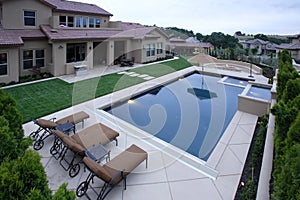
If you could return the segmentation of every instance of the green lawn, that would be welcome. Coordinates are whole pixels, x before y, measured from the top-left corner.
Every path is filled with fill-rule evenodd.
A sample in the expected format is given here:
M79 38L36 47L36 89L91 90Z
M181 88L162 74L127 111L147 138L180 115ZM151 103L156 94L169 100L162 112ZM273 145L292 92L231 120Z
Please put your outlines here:
M17 102L17 106L23 117L23 123L30 121L32 117L38 118L77 104L108 94L145 81L144 79L136 77L130 77L125 75L113 74L107 75L78 82L71 84L65 82L59 79L54 79L46 81L5 89L5 92L9 93ZM191 66L191 64L181 57L181 59L169 61L159 64L155 64L135 69L129 70L142 74L148 74L152 76L157 77Z

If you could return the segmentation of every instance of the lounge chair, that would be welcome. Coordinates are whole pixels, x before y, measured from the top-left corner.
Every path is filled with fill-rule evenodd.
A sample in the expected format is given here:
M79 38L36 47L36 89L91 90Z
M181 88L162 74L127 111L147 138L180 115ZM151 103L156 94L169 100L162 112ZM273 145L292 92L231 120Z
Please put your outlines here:
M124 179L124 188L126 191L126 179L127 175L131 173L139 164L146 160L146 169L147 165L148 156L147 152L135 145L132 145L124 151L113 159L102 166L93 160L87 157L83 157L83 162L90 172L86 180L79 184L76 190L76 195L81 198L84 194L89 200L90 198L86 192L89 186L90 181L92 181L95 176L104 181L104 184L101 189L99 194L92 186L90 186L93 191L98 195L97 200L103 200L114 187Z
M80 171L80 167L79 163L74 164L74 161L77 155L84 157L87 150L100 144L105 145L112 141L115 141L117 146L118 144L117 138L119 135L119 133L101 123L97 123L71 136L65 134L58 130L53 131L56 137L53 145L50 150L50 152L56 159L60 159L60 163L63 168L67 171L69 170L69 175L72 177L76 176ZM66 155L69 149L73 154L72 159L68 159Z
M52 135L52 130L64 124L68 126L75 134L75 125L80 122L82 122L82 128L84 125L84 120L90 117L89 116L89 115L83 111L81 111L65 117L56 121L53 121L57 118L53 118L49 120L43 119L34 119L33 117L32 122L33 120L34 124L38 125L38 129L30 133L30 137L34 138L34 142L33 147L35 150L39 150L43 147L44 143L44 140L51 135ZM74 126L69 126L67 125L70 124Z

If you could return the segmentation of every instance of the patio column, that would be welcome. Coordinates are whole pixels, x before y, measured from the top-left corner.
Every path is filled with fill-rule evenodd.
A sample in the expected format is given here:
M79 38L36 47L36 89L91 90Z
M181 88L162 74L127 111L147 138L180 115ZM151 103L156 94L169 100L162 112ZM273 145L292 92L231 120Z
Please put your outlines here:
M131 49L131 44L130 40L127 40L123 43L125 43L125 49L124 47L125 52L129 58L130 56L131 58L131 53L129 52L133 51Z
M109 40L108 42L107 49L107 65L110 65L108 66L115 64L113 63L114 59L114 41Z
M88 69L92 69L94 68L93 63L93 42L87 42L87 56L86 60L87 58Z

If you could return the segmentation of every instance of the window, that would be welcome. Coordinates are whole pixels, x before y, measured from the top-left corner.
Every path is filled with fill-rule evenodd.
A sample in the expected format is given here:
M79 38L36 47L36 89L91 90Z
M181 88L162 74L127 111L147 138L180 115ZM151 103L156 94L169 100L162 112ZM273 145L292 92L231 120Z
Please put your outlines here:
M33 68L33 50L24 50L23 53L23 67L24 69L28 69Z
M82 61L85 60L86 52L86 44L67 44L67 63L76 62Z
M74 27L74 17L72 16L68 16L67 19L67 23L68 27Z
M146 56L149 57L150 57L151 53L151 46L149 43L146 48Z
M89 28L94 28L95 26L95 21L94 23L95 19L93 18L89 18Z
M81 17L78 17L77 15L76 20L76 27L81 27Z
M74 17L72 16L59 16L59 25L62 27L74 27Z
M26 69L30 69L34 66L38 68L46 66L45 65L45 53L43 49L39 49L41 50L24 50L23 53L23 68Z
M24 11L24 25L27 26L35 26L36 24L36 15L35 11Z
M67 26L67 17L65 16L59 16L59 25L63 27L66 26Z
M87 26L87 17L82 17L82 27L86 28Z
M95 22L95 26L96 28L100 28L101 19L100 18L96 18Z
M34 65L38 68L46 66L45 65L45 61L44 50L36 50L35 53L35 58L36 64Z
M8 60L7 57L7 53L0 53L0 76L3 75L7 75L7 71L8 63L7 64Z
M151 56L155 56L155 44L151 44L150 46L151 50L150 48L150 54Z
M162 43L157 43L157 54L162 54L163 52L163 47Z

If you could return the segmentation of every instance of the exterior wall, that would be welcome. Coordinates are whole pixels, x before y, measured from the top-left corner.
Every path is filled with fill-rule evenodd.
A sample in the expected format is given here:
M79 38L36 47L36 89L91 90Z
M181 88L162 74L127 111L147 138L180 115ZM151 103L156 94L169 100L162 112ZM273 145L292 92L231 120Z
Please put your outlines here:
M7 56L8 58L8 67L7 65L8 74L6 75L0 76L0 83L8 83L13 81L18 82L19 80L19 48L13 48L1 49L0 47L0 52L4 52L8 54Z
M297 38L293 38L291 41L292 44L296 44L296 43L300 42L300 36Z
M107 49L107 65L113 65L114 63L114 41L110 40L108 40Z
M64 42L60 43L53 43L52 46L52 61L51 73L55 76L63 75L67 73L66 66L66 43Z
M140 48L142 53L141 58L141 62L147 62L156 60L158 58L164 57L166 56L165 52L166 44L166 37L161 34L157 31L152 31L151 35L152 34L157 36L160 38L150 39L146 39L142 40L141 45L141 46L137 48L139 48ZM155 54L156 55L147 57L146 54L146 49L148 44L155 44ZM157 43L162 43L163 54L157 54L156 50L157 48Z
M255 98L239 95L238 98L238 110L252 114L256 115L261 117L262 116L269 113L270 111L270 102L260 100L256 100Z
M32 74L32 73L31 69L24 69L23 66L23 50L33 50L44 49L45 51L45 67L42 67L41 70L43 72L48 72L50 71L49 67L49 63L51 63L52 54L51 45L49 45L47 40L38 40L36 41L24 41L24 45L21 47L19 52L20 58L19 57L20 62L20 66L19 70L20 76L24 76L27 75Z
M130 52L131 52L132 57L136 58L135 59L136 64L137 63L141 63L143 62L142 57L142 56L146 54L146 52L144 48L143 50L143 45L142 40L134 40L133 42L133 40L129 43L131 43L131 49L127 50Z
M83 61L68 63L67 62L66 52L67 50L67 44L75 43L79 43L76 41L71 42L67 42L69 43L63 42L52 43L52 59L53 61L50 68L53 75L56 76L75 73L74 67L80 65L86 65L88 70L89 69L93 69L93 42L91 41L86 42L86 59Z
M290 50L291 56L292 58L296 60L300 60L300 49L298 50Z
M94 42L93 47L94 45L93 52L93 65L96 66L102 65L106 65L107 61L106 58L107 60L107 42L103 42L104 41L100 42Z
M44 24L49 24L49 20L52 14L52 12L51 8L42 3L38 0L22 0L22 3L18 0L8 0L10 1L6 1L2 2L3 6L3 20L2 22L3 28L10 29L39 29L39 25ZM24 26L24 17L23 10L36 11L36 25L37 26L33 27Z

